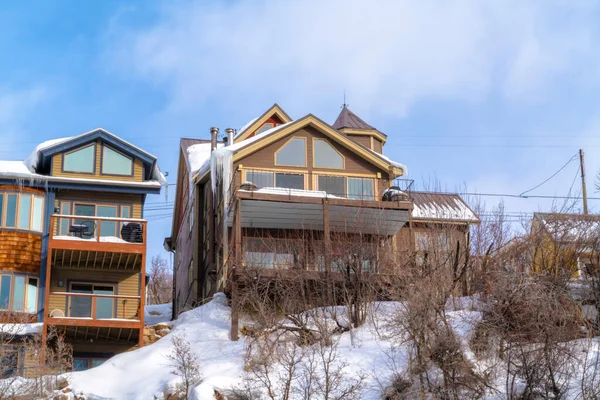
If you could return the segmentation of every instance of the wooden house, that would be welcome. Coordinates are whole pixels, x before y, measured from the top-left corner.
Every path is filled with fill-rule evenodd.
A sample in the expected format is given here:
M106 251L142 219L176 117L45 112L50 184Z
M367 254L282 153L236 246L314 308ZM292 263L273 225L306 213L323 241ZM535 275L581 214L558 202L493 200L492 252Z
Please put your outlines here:
M572 277L580 277L586 274L598 275L600 263L600 215L556 213L539 213L534 213L531 228L531 238L534 242L535 247L533 261L532 272L537 273L544 272L558 274L565 273Z
M74 369L79 370L97 365L112 355L142 345L143 338L147 223L143 218L143 207L147 194L159 194L164 179L157 166L156 157L101 128L74 137L51 140L40 144L26 161L0 161L0 311L5 320L43 322L42 337L42 360L48 331L52 326L65 333L67 340L73 347Z
M362 120L345 106L332 126L311 114L295 120L276 104L238 131L227 129L222 141L218 141L218 128L211 128L211 140L181 139L177 187L171 236L165 239L165 248L175 253L174 315L221 290L235 297L236 282L245 270L260 270L262 275L275 278L287 270L300 269L318 274L342 268L350 257L368 273L394 273L395 264L383 261L386 252L396 254L398 249L411 253L424 243L424 238L431 238L438 226L450 227L460 239L464 248L468 247L468 227L479 220L458 195L411 193L412 181L405 179L406 167L383 155L387 136ZM238 336L235 314L232 320L232 340Z

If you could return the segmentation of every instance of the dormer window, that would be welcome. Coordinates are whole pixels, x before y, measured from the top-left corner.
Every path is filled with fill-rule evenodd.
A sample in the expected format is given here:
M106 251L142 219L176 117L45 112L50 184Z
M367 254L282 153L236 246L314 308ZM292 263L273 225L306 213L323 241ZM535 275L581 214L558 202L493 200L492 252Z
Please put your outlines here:
M75 150L64 154L63 163L63 171L67 172L84 173L94 174L95 170L95 145L93 144L86 147Z
M102 174L110 175L133 176L133 162L131 158L124 155L114 150L107 146L103 146L102 151Z
M274 123L269 123L271 122L263 124L263 125L257 130L255 134L259 134L266 131L271 129L275 127Z
M292 138L278 150L275 154L275 164L278 165L306 167L306 138Z
M314 153L314 158L313 163L315 168L344 169L344 158L328 141L321 139L316 139L313 141Z

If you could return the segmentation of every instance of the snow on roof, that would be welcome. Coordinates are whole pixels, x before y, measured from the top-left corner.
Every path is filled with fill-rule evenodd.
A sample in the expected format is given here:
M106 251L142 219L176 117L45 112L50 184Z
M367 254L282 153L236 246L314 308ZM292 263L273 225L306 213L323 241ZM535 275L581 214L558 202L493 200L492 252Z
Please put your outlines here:
M25 161L25 164L31 173L36 172L36 168L39 162L41 156L41 152L46 149L53 147L57 145L75 138L76 137L67 137L63 138L53 139L45 141L38 145Z
M187 150L189 166L191 173L190 175L194 175L197 171L203 170L210 164L211 150L211 143L209 142L207 143L202 143L189 146ZM221 148L225 145L222 143L217 143L217 148Z
M255 117L257 118L254 118L248 122L241 128L237 131L235 137L237 137L243 133L253 124L257 121L259 117Z
M374 154L382 158L388 162L395 167L402 169L404 174L406 175L408 173L408 169L405 165L392 160L388 157L380 153L375 152L375 151L368 148L366 148Z
M470 222L475 223L480 221L472 210L468 206L459 195L455 194L439 193L417 192L411 192L410 194L414 202L414 206L412 216L415 219L438 220L448 220Z
M48 140L38 144L25 161L4 161L0 160L0 176L20 179L58 181L57 177L53 177L37 174L37 167L41 160L41 155L44 150L51 148L65 142L72 140L99 130L101 130L107 134L114 137L141 152L142 152L155 159L156 157L138 147L107 131L102 128L98 128L76 136ZM162 186L167 186L167 180L155 162L151 178ZM97 184L98 180L94 179L67 178L62 178L62 180L66 179L75 182L93 182ZM141 182L146 186L150 182Z
M292 121L287 123L279 125L254 136L229 146L226 148L234 152L239 150L263 138L271 135L296 121Z
M310 190L294 189L274 187L266 187L251 191L247 191L250 192L265 194L279 194L295 196L311 197L326 198L342 198L342 197L331 195L324 191ZM238 189L241 191L246 191L248 190Z
M553 236L555 240L566 242L596 240L600 232L600 215L567 214L557 213L535 213L533 217L542 222L544 229Z

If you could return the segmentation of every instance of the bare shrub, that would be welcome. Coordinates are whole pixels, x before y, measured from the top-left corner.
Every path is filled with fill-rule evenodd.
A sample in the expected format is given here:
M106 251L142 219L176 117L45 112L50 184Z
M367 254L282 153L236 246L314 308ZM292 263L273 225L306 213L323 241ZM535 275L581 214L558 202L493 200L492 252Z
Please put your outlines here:
M191 345L182 335L173 335L172 341L173 345L173 349L171 353L166 356L174 370L170 372L180 378L180 382L176 386L176 395L178 399L187 400L191 389L198 385L202 379L196 354L192 349Z

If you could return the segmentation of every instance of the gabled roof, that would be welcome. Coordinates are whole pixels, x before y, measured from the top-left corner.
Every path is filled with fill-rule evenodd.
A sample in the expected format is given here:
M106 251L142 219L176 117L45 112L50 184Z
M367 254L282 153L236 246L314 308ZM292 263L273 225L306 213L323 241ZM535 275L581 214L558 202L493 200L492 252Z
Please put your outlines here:
M224 148L234 152L234 162L265 147L270 144L306 126L310 126L316 129L332 140L345 147L364 159L395 176L400 176L405 174L407 169L404 165L393 161L386 157L366 147L362 146L344 134L339 132L325 122L310 113L303 118L278 126L246 140L234 144Z
M377 130L367 123L347 108L347 107L344 103L342 110L338 116L332 127L337 130L344 129L344 128L362 130Z
M145 179L148 180L155 179L160 181L160 177L155 175L157 175L155 170L157 158L153 155L130 143L102 128L98 128L73 137L51 140L38 145L26 162L30 168L37 172L48 170L52 156L59 153L69 151L100 139L114 148L132 157L140 159L145 165L146 174Z
M554 240L562 242L587 242L591 240L597 240L600 236L600 215L590 214L545 213L536 212L533 217L534 222L538 222L542 229L548 233Z
M414 204L412 215L412 220L419 220L437 222L451 222L474 223L479 223L480 221L476 214L470 208L462 198L458 194L448 193L418 192L409 192Z
M249 122L237 132L234 138L234 143L247 139L250 134L254 132L258 129L269 119L275 117L282 121L284 123L292 122L292 118L276 103L263 113L263 114Z

